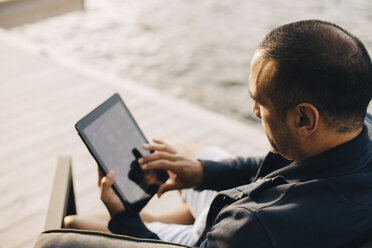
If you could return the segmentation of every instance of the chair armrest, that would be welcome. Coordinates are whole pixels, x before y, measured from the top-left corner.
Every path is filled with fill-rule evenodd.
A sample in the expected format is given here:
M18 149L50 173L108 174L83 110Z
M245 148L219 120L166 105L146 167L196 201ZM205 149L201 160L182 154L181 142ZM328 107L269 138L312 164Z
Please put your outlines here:
M40 234L33 248L69 248L73 247L80 248L93 248L98 247L123 248L127 247L134 248L172 248L189 247L181 245L165 242L160 240L142 239L121 235L112 234L100 232L79 230L63 229L62 230L64 217L72 214L76 214L76 208L74 194L72 172L71 158L68 156L60 156L58 161L51 193L45 225L44 232Z
M48 207L47 215L44 230L63 228L63 221L65 216L68 215L76 214L76 207L74 193L72 174L72 170L71 159L69 156L60 156L58 159L55 175Z
M158 240L144 239L131 237L123 235L119 235L101 232L93 231L76 230L64 229L60 229L56 230L51 230L43 232L39 237L34 247L35 248L99 248L103 247L118 248L174 248L189 247L181 245Z

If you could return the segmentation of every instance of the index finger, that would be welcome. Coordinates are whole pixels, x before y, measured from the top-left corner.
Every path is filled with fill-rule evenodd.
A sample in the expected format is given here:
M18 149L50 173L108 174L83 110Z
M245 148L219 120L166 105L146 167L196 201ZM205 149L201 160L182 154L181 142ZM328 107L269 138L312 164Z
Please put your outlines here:
M160 160L155 160L147 163L141 166L142 169L145 170L152 170L156 169L163 170L167 170L174 171L175 164L174 163L174 162L164 159L158 159Z
M138 158L138 162L142 165L155 160L159 160L161 159L165 160L176 161L178 158L178 156L174 154L166 152L156 152L154 153L150 153L150 154L143 157L139 159Z
M160 144L150 143L152 144L145 143L147 144L143 144L143 148L146 150L153 151L161 151L170 153L175 154L176 152L176 150L172 147L164 143Z

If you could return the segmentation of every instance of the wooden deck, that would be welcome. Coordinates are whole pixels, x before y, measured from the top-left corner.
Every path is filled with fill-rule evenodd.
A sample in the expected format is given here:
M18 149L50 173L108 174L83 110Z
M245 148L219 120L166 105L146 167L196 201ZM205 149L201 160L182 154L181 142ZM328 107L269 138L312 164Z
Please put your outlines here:
M137 84L128 80L115 78L83 67L70 61L53 60L41 55L37 49L29 46L4 30L0 32L0 180L0 248L32 247L37 235L42 231L54 172L58 155L66 154L71 155L74 163L73 169L77 199L78 212L84 214L103 209L98 196L96 166L94 161L78 136L74 128L75 122L115 92L119 92L124 99L147 136L160 138L166 140L195 140L208 145L218 145L237 155L250 154L262 155L267 152L266 137L257 125L249 126L227 118L197 106L164 94L154 89Z
M10 28L21 25L27 24L33 22L39 21L47 18L52 17L76 10L84 10L84 0L51 0L53 1L45 0L0 0L0 27L6 28Z

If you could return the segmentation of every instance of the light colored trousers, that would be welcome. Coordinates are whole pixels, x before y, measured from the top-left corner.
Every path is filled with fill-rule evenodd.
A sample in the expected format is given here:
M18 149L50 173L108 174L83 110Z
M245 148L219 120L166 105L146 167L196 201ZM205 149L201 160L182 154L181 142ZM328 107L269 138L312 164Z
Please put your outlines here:
M206 190L200 192L192 189L182 190L181 194L183 199L188 205L191 213L195 219L194 225L167 224L158 222L154 222L147 224L147 228L158 235L161 240L177 243L190 246L196 243L205 228L207 215L212 201L217 193L216 191ZM215 146L211 146L204 149L196 155L196 159L218 161L234 157L229 153Z

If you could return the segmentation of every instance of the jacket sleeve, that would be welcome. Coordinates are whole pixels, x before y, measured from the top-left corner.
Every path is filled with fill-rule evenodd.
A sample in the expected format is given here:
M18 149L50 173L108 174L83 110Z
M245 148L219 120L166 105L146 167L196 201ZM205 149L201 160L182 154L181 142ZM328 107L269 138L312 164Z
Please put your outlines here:
M121 234L138 238L142 238L155 239L160 240L160 239L156 234L152 232L148 229L147 228L141 219L138 214L133 214L128 211L123 211L121 212L112 217L108 225L108 227L111 232L115 234Z
M214 223L211 229L208 233L205 240L201 243L200 247L205 248L210 248L214 247L225 248L232 247L237 248L241 247L268 248L272 247L271 243L264 228L260 223L252 212L244 208L235 208L237 207L223 210Z
M219 191L231 188L250 183L255 176L263 160L263 158L254 157L246 158L239 157L235 159L225 160L218 162L203 160L201 161L203 165L204 174L204 178L202 184L196 189L201 190L207 189Z

